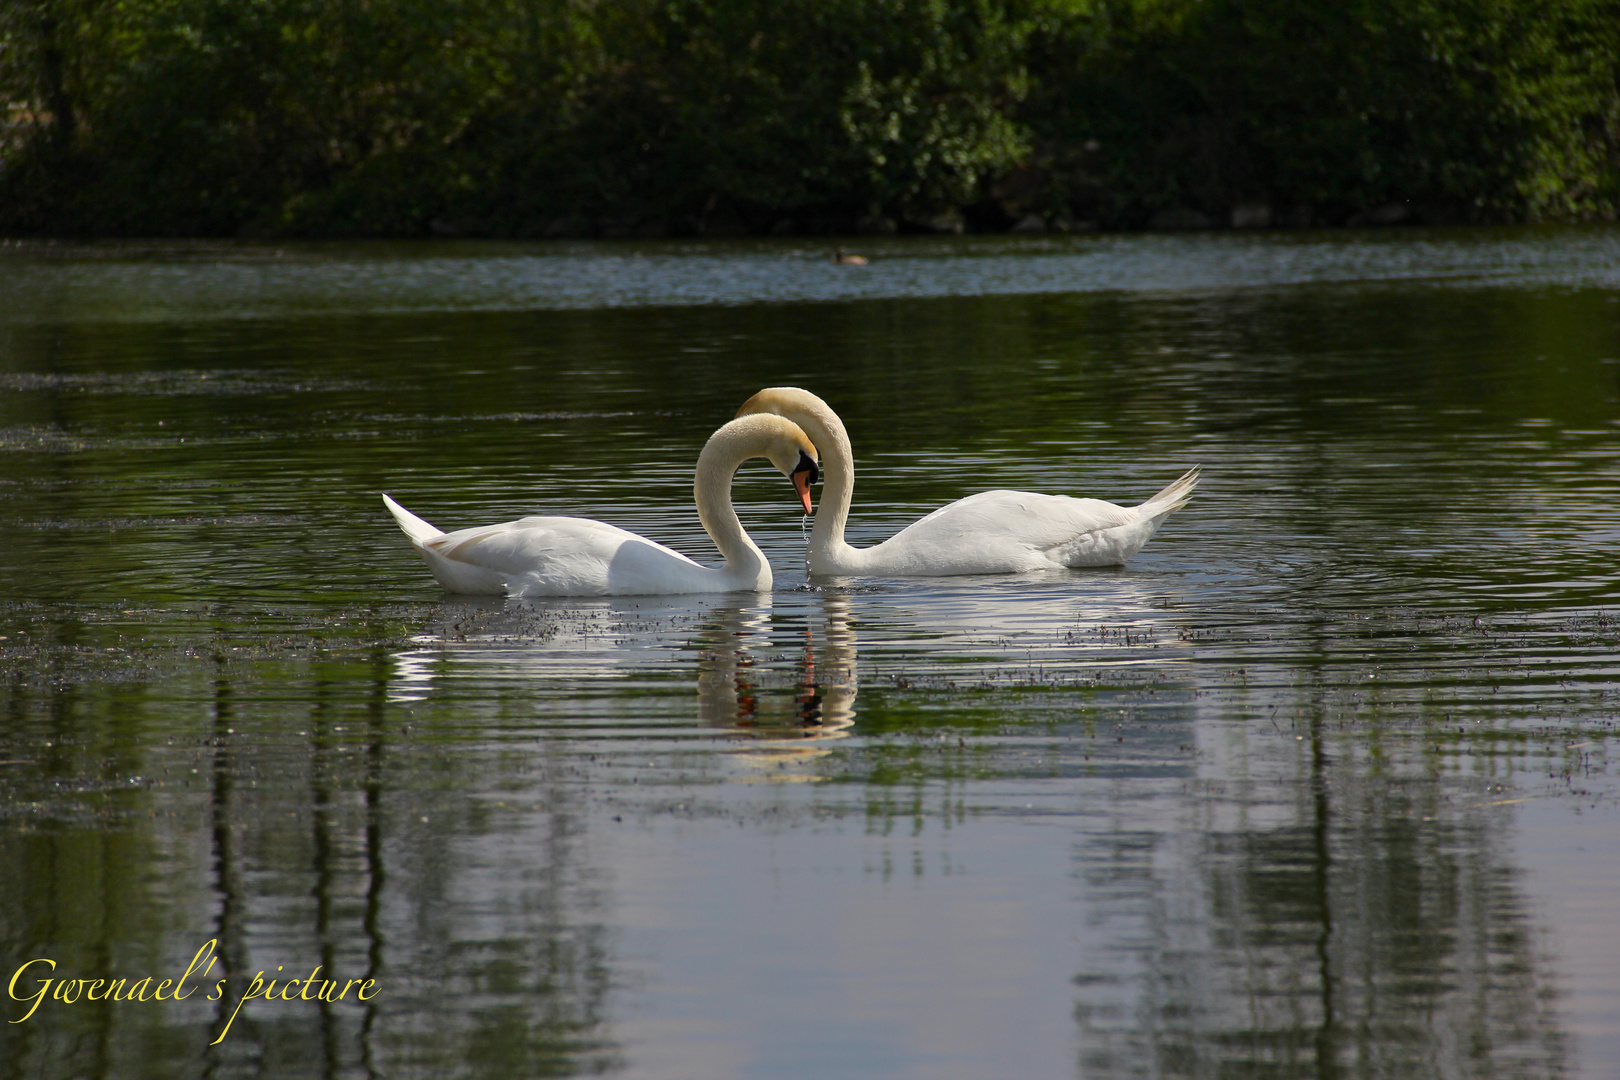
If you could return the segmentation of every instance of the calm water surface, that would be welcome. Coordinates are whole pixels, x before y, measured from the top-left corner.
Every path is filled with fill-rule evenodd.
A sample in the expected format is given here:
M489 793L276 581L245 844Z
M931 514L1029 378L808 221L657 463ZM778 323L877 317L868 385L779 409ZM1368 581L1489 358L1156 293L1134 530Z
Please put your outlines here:
M0 961L9 996L0 1033L0 1079L88 1077L1509 1077L1620 1078L1620 231L1521 230L884 242L858 271L805 244L0 247ZM985 578L811 580L791 488L757 462L736 480L742 517L778 569L774 594L527 602L445 597L379 505L382 490L448 529L541 511L603 518L715 562L691 505L691 469L703 439L759 387L810 386L847 420L859 465L852 539L873 543L946 500L998 485L1138 502L1196 463L1204 485L1128 568ZM185 1001L91 1001L78 979L176 979L209 940L215 964ZM320 966L319 979L373 980L367 1000L286 986ZM260 972L277 999L239 1001Z

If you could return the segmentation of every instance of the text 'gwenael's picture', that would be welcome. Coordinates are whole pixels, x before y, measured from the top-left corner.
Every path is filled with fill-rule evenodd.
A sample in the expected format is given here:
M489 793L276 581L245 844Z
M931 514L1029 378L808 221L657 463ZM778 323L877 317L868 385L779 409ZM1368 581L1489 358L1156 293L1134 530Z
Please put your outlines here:
M1617 1080L1620 1022L1620 12L1615 0L626 1L20 0L0 6L0 1080L533 1080L986 1080Z

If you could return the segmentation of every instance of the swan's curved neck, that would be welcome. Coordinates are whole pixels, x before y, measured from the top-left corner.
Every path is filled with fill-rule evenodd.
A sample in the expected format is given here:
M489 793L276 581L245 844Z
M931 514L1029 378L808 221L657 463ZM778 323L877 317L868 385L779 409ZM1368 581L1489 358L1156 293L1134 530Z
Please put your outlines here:
M756 440L737 433L721 430L705 444L698 460L694 485L694 497L700 521L726 560L725 573L756 581L762 580L765 587L770 585L770 568L765 556L744 529L735 510L731 495L732 480L739 466L760 452Z
M831 408L818 398L798 403L788 417L802 428L820 452L823 481L820 506L816 513L810 540L812 552L845 546L844 535L852 503L854 475L853 453L849 437L841 420Z

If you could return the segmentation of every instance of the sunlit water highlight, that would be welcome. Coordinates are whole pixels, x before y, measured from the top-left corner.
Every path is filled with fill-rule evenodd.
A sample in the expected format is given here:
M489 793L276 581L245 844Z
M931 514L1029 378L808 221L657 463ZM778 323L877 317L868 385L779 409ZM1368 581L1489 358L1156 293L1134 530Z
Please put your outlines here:
M10 320L51 321L70 294L73 318L128 320L260 318L300 314L400 314L430 311L521 311L655 305L794 303L1108 291L1182 293L1312 285L1387 283L1431 284L1449 288L1615 288L1620 285L1620 240L1610 231L1551 228L1540 230L1440 230L1419 232L1151 236L1081 235L1052 238L872 239L865 247L874 262L861 268L831 265L826 248L802 242L769 243L670 241L567 244L458 243L350 245L154 246L127 243L67 250L67 258L52 258L54 248L22 247L30 272L6 283L17 306Z

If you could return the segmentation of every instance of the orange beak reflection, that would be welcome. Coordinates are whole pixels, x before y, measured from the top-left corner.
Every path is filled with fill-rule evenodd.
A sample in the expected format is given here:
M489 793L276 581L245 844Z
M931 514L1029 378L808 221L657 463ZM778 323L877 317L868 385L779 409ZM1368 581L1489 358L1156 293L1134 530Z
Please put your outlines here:
M805 513L809 515L813 513L812 501L809 488L810 480L810 472L803 471L792 474L792 481L803 505Z

